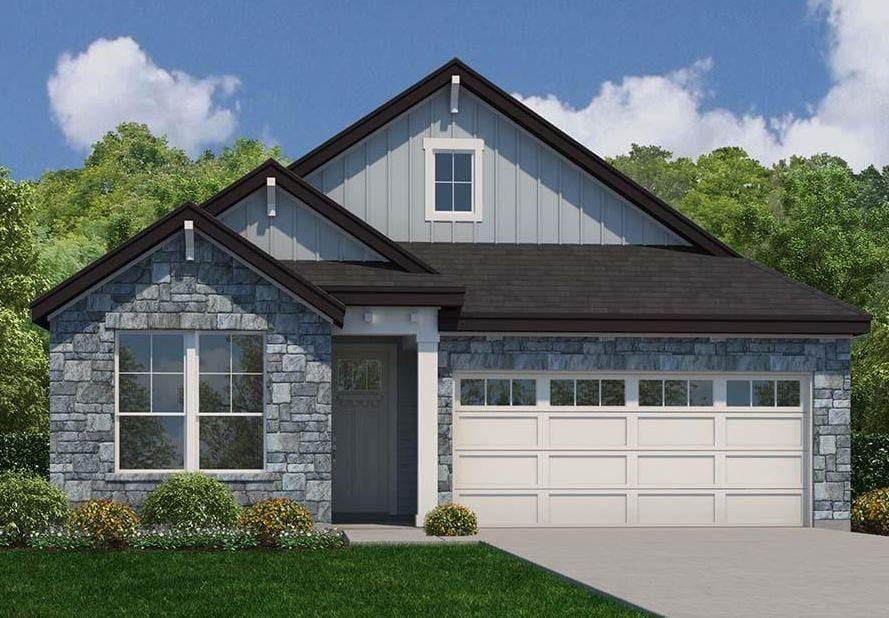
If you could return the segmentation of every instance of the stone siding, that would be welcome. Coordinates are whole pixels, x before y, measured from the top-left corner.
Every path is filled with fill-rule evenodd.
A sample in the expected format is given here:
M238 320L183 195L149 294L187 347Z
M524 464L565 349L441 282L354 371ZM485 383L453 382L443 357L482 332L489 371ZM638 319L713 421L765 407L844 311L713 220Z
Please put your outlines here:
M216 474L230 486L242 504L274 496L287 497L305 503L321 523L331 521L331 340L329 323L220 249L196 235L194 261L184 261L184 237L177 234L156 251L53 317L50 322L51 478L75 503L93 498L111 498L139 505L147 493L167 475L162 473L140 474L114 472L114 425L115 421L114 362L115 333L120 330L219 330L265 333L266 398L265 415L267 465L263 473Z
M505 336L446 337L441 337L439 359L439 502L447 502L451 497L452 455L451 434L454 388L452 374L461 370L724 372L789 372L811 374L814 388L812 449L814 498L813 519L821 523L847 527L850 513L851 485L849 340L842 339L676 338L632 337L558 337L544 338Z

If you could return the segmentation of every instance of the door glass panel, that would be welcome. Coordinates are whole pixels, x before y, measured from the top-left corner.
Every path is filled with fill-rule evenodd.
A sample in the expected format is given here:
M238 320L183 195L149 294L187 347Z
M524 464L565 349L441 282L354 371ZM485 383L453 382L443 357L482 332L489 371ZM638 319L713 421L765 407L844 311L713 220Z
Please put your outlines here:
M625 406L625 380L601 380L601 405L606 406Z
M713 406L713 380L691 380L689 383L689 405L694 406Z
M487 382L487 405L492 406L506 406L510 405L510 379L489 379Z
M460 403L463 405L485 405L485 379L462 379L460 382Z
M659 406L663 405L663 380L639 380L639 406Z
M728 380L726 383L726 402L728 406L738 407L739 406L750 406L750 380Z
M577 380L576 385L576 404L579 406L599 406L599 380Z
M791 406L795 407L800 405L800 382L796 380L779 380L777 383L777 406Z
M574 405L574 380L550 380L550 401L551 405L562 406L567 406Z
M753 406L775 406L775 382L770 380L753 380Z

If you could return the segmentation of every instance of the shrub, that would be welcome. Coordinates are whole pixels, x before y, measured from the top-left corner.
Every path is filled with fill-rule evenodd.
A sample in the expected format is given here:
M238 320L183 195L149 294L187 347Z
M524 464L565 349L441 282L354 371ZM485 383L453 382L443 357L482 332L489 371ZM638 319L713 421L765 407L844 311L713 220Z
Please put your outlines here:
M853 498L875 489L889 487L889 434L852 434L852 492Z
M148 495L143 506L142 513L143 524L150 526L166 526L174 528L211 528L232 526L235 522L240 509L229 489L218 480L201 473L179 473L173 475L163 482Z
M147 550L161 550L208 549L233 551L254 548L260 545L258 537L252 532L235 528L195 528L191 529L165 529L139 530L129 543L134 549Z
M46 530L53 526L64 524L68 519L70 511L66 495L60 490L41 477L19 473L5 473L0 476L0 528L16 542L21 542L34 533Z
M436 507L427 514L424 523L424 528L427 535L432 536L465 536L477 534L477 518L474 512L467 507L457 504L444 504Z
M341 532L334 529L327 529L323 530L314 530L304 531L288 530L282 531L278 539L278 546L283 549L292 550L311 550L332 549L344 547L346 543L344 538Z
M23 433L8 433L0 434L0 472L21 472L34 474L45 478L49 477L49 433Z
M889 535L889 487L870 491L856 498L853 502L851 517L853 530L872 534Z
M139 518L131 507L122 503L103 499L89 501L79 506L72 515L70 521L70 528L74 531L83 533L90 536L95 547L122 547L134 535L139 525Z
M28 538L27 543L29 548L45 550L47 549L54 550L77 550L88 549L94 546L94 540L91 534L83 531L72 529L68 527L57 527L35 533Z
M305 532L313 530L313 519L311 513L302 505L292 500L284 498L272 498L254 504L244 509L239 517L238 524L241 528L255 533L264 545L273 546L277 544L279 536L285 531Z

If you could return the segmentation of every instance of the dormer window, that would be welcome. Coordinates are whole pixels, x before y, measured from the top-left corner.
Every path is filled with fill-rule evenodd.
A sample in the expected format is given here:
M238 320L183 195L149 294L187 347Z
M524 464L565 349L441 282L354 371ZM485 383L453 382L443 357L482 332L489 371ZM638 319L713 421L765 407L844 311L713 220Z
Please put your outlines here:
M425 138L423 144L425 152L426 204L426 221L481 221L482 199L482 154L484 145L481 139L442 138Z

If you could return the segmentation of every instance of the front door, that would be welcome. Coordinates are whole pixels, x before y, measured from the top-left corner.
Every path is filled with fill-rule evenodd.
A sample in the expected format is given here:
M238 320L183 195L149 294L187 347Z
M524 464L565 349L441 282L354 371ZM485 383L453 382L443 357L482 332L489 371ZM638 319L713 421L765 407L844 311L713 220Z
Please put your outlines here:
M372 518L394 512L395 502L395 364L396 352L394 344L343 343L334 345L333 382L333 508L335 515L353 520L363 515Z

